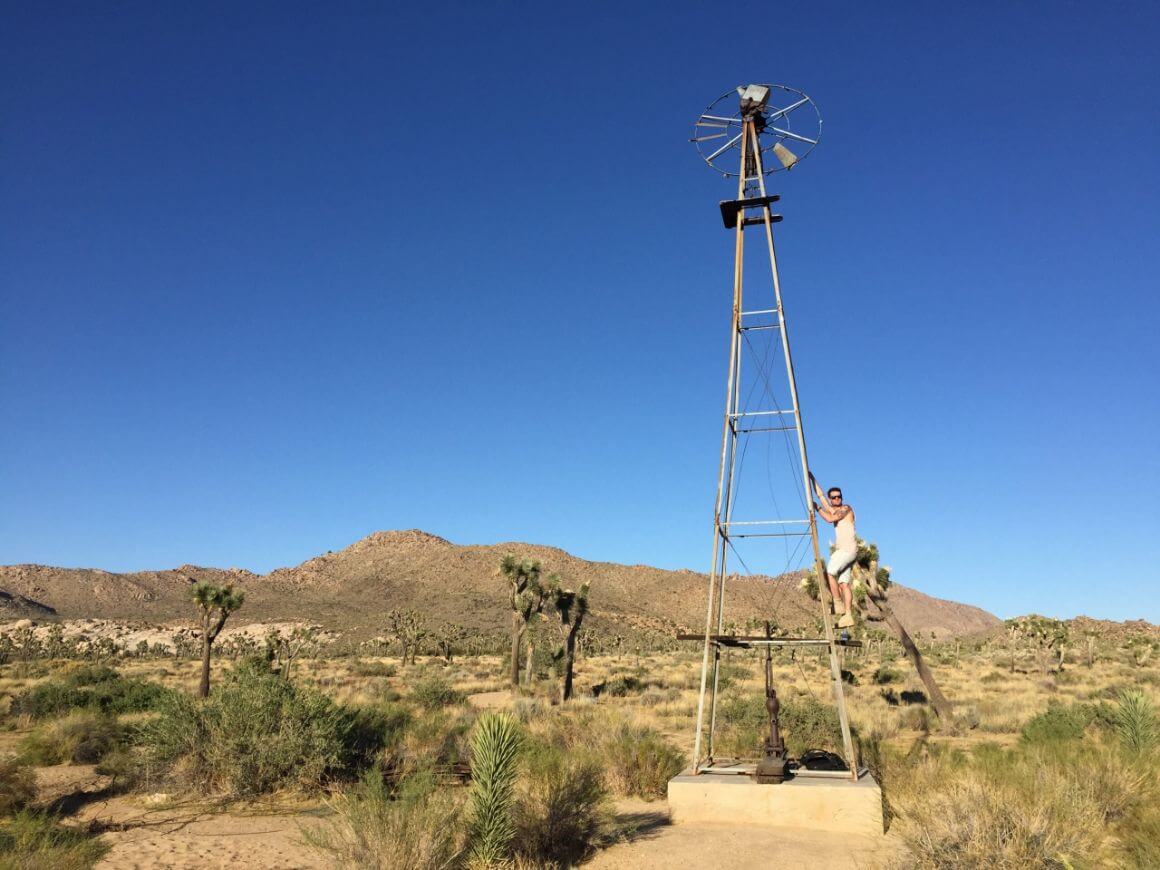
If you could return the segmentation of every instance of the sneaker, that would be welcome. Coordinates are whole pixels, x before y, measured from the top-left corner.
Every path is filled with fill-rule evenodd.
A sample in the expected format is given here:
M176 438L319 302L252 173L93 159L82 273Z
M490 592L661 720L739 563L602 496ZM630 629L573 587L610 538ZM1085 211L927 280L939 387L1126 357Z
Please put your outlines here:
M837 624L839 628L849 628L855 625L854 617L849 613L845 613L839 620Z

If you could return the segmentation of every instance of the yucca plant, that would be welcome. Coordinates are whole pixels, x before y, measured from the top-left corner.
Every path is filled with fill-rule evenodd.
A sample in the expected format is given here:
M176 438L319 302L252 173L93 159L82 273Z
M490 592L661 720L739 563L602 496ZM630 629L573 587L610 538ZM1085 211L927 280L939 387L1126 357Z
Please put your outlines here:
M1156 745L1158 736L1156 713L1149 699L1139 689L1124 689L1118 695L1118 706L1115 712L1115 725L1117 734L1123 746L1131 752L1140 753L1149 751Z
M497 867L508 861L515 832L512 809L514 784L517 775L520 732L517 720L506 714L487 714L478 719L471 741L472 754L471 773L470 862L473 867Z

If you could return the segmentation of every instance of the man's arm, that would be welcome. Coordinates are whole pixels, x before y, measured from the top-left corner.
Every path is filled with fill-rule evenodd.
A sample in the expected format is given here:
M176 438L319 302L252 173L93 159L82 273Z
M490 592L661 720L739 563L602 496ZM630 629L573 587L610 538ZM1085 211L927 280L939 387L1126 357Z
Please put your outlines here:
M814 476L810 471L809 476L810 482L813 484L816 494L823 504L827 503L827 498L816 478Z
M821 505L816 502L814 504L815 512L825 520L832 523L837 522L835 513L826 506Z

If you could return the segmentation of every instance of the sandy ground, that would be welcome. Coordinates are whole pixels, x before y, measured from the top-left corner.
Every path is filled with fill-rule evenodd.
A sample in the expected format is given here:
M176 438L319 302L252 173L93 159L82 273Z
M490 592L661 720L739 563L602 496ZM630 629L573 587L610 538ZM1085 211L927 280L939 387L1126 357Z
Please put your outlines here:
M617 805L619 823L636 831L629 834L627 841L604 850L584 867L594 870L715 870L747 870L759 868L882 868L898 853L899 845L893 837L872 838L850 835L840 836L793 828L764 829L726 825L696 824L670 825L666 802L619 801Z
M509 689L500 691L477 693L466 696L468 702L473 708L487 710L508 708L512 706L512 695Z
M101 870L145 870L149 868L269 868L273 870L290 870L294 868L322 868L331 866L322 856L302 843L301 828L319 823L319 815L308 811L266 812L216 814L203 808L164 807L152 808L139 798L114 798L89 804L77 814L83 820L93 820L111 828L102 838L113 848L97 866Z

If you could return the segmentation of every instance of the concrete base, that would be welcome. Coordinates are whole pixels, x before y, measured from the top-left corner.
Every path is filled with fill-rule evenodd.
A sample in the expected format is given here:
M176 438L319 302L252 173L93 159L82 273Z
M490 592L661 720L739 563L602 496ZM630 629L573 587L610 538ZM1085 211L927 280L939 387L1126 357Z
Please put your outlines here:
M677 824L713 822L766 827L789 827L877 836L883 836L883 824L881 790L873 778L867 773L857 780L796 777L780 784L758 784L745 775L704 773L694 776L688 769L668 782L668 800L673 822Z

